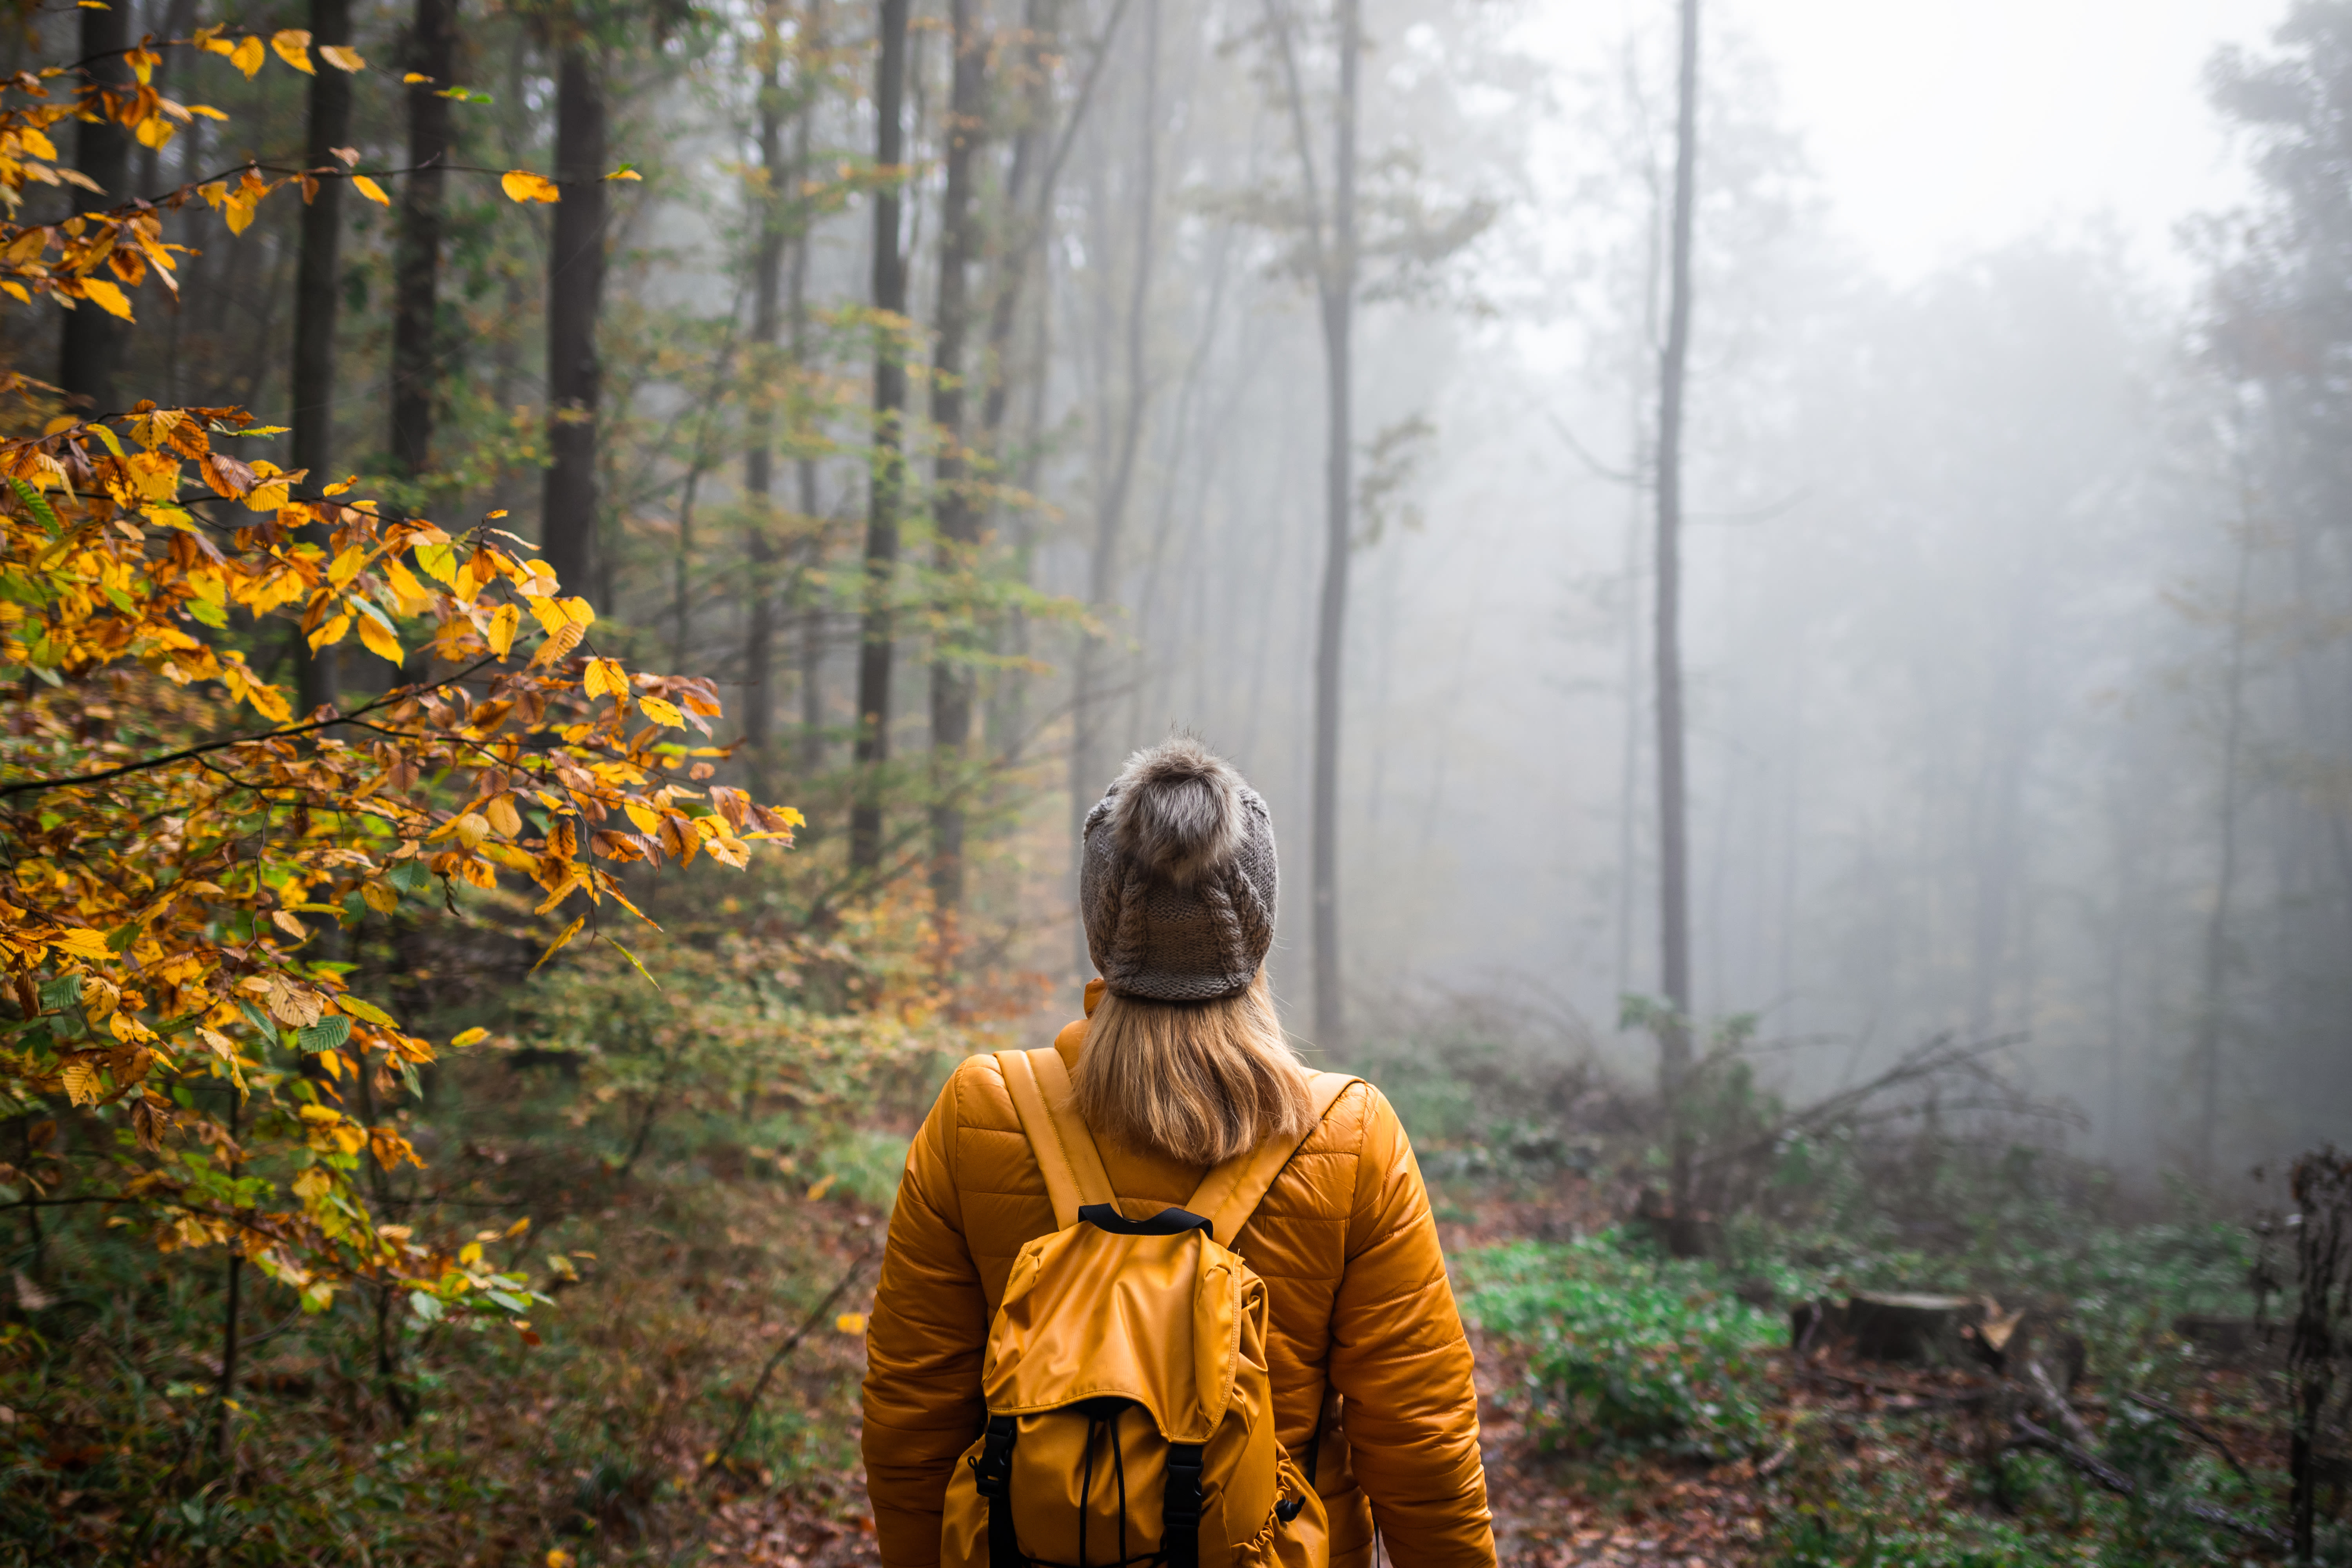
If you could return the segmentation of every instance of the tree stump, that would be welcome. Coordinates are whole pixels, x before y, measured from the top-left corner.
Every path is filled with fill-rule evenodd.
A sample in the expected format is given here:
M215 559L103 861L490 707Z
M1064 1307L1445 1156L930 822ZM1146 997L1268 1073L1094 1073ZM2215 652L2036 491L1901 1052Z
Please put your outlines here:
M1924 1294L1856 1293L1848 1300L1843 1326L1856 1358L1906 1365L1958 1364L1969 1359L1964 1328L1973 1332L1984 1321L1987 1307L1982 1299Z

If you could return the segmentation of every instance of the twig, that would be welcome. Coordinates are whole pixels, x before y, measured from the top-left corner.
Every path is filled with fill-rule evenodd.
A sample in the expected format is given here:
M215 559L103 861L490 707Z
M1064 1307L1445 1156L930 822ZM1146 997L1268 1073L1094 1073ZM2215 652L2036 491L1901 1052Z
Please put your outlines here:
M2249 1471L2230 1448L2221 1436L2187 1413L2161 1399L2126 1391L2122 1397L2130 1402L2172 1421L2212 1447L2251 1489L2255 1484Z
M2032 1448L2053 1454L2110 1491L2127 1497L2139 1496L2138 1485L2100 1459L2033 1423L2020 1411L2011 1415L2018 1435L2006 1446L2006 1449ZM2271 1527L2248 1521L2215 1506L2190 1501L2179 1504L2179 1510L2190 1517L2282 1548L2288 1544L2286 1534Z
M2028 1358L2025 1367L2029 1381L2044 1408L2074 1443L2087 1452L2099 1447L2098 1440L2087 1424L2065 1399L2037 1358Z
M399 688L346 715L339 713L267 732L233 737L81 775L25 780L0 787L0 799L20 794L100 783L133 773L152 769L236 746L292 737L329 727L404 700L412 697L460 682L485 666L499 660L493 654L431 686Z
M726 1438L714 1449L705 1467L706 1475L728 1458L740 1439L774 1373L814 1329L860 1274L875 1249L870 1241L799 1327L772 1352L756 1382L740 1405Z

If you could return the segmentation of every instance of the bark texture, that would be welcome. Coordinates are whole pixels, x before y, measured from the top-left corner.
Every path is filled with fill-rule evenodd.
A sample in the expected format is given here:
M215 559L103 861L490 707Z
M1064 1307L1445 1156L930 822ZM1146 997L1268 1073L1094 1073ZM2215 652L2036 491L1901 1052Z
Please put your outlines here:
M887 761L895 614L891 604L899 549L899 524L904 486L903 426L908 376L899 336L887 326L877 331L873 394L874 441L864 558L863 605L858 664L856 797L852 808L850 864L861 873L878 868L882 851L884 767ZM877 120L876 163L887 175L904 163L903 121L909 0L881 0L875 99ZM901 195L896 182L877 188L874 200L871 292L876 310L902 318L907 306L907 269L900 241Z
M555 176L563 192L553 211L548 294L549 468L543 484L541 549L569 594L587 594L594 563L597 428L602 375L595 338L604 270L606 116L600 61L586 40L573 39L562 51L558 83Z
M457 0L416 0L406 47L407 70L429 79L405 89L411 171L403 192L395 258L394 339L392 352L391 458L399 472L414 479L428 470L441 352L436 315L446 170L451 145L449 100L439 94L453 80L457 34Z

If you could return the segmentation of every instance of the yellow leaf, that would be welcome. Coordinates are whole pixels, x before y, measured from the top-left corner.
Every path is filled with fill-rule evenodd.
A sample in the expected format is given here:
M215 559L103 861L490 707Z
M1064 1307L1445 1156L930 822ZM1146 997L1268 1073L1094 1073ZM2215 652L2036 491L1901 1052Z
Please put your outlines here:
M240 235L251 225L254 216L254 203L249 199L230 199L224 205L224 216L233 235Z
M366 198L387 206L391 205L388 195L375 181L366 175L355 174L351 177L352 185Z
M463 1048L478 1044L488 1037L488 1030L482 1026L475 1026L460 1033L451 1040L452 1048Z
M520 621L520 612L515 605L509 604L499 606L492 616L490 624L485 634L492 651L500 658L504 658L511 647Z
M340 613L311 634L309 638L309 645L313 651L339 643L349 632L352 618L349 613Z
M806 1197L809 1201L818 1201L823 1199L838 1180L837 1174L828 1173L817 1181L807 1189Z
M551 637L561 636L572 623L563 605L555 599L531 595L525 595L526 599L535 617L547 634Z
M491 824L478 813L467 812L457 818L454 830L456 837L469 852L478 847L488 837Z
M561 200L560 188L552 181L534 173L519 169L507 172L501 178L501 188L510 200L519 204L532 202L552 204Z
M102 1087L94 1065L88 1058L77 1057L65 1062L60 1070L60 1076L71 1103L77 1106L95 1104L102 1098Z
M866 1313L850 1312L838 1315L834 1322L837 1331L852 1335L862 1335L866 1331L867 1321Z
M383 563L386 578L392 587L403 615L416 615L431 607L434 596L397 558L387 557Z
M364 69L365 60L357 51L346 46L333 45L322 45L319 47L319 56L338 69L350 74Z
M158 151L176 134L177 125L162 114L154 114L140 121L133 132L141 146Z
M230 118L226 112L213 106L203 104L189 104L184 106L192 115L201 116L216 121L225 122Z
M638 709L649 719L658 725L683 729L686 725L684 716L675 705L660 698L646 696L637 699Z
M632 822L643 832L651 835L658 831L662 819L659 814L642 803L631 801L625 804L625 810Z
M602 177L607 181L642 181L642 175L632 167L624 166Z
M73 929L48 940L49 945L72 956L94 962L106 962L113 956L101 933L90 929Z
M403 78L403 85L415 85L422 83L428 83L434 79L428 76L412 71L404 74Z
M629 689L628 675L618 660L603 658L590 659L583 679L583 689L591 699L608 694L625 700Z
M249 79L256 75L265 59L264 45L258 37L247 36L228 51L231 63Z
M551 1548L546 1554L543 1568L575 1568L575 1558L571 1552L560 1548Z
M128 300L118 285L102 279L90 278L82 279L80 285L83 294L110 314L125 321L132 320L132 310Z
M308 48L312 36L307 29L282 29L274 34L270 40L270 47L286 64L306 74L315 75L315 68L309 57Z
M572 921L545 950L532 967L533 973L562 948L568 944L585 924L586 916L583 915Z
M512 838L522 833L523 824L512 794L501 794L487 804L483 812L495 830L503 837Z
M573 596L562 600L562 608L572 624L583 628L593 626L596 618L593 608L584 597Z
M359 636L363 646L377 656L396 666L404 664L404 653L397 638L373 616L363 616L359 620Z

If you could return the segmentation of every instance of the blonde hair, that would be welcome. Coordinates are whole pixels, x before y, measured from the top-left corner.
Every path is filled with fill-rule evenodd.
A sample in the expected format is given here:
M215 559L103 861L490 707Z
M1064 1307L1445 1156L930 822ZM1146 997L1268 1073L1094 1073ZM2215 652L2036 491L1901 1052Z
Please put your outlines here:
M1206 1003L1173 1003L1103 994L1089 1020L1086 1044L1074 1075L1074 1107L1096 1134L1125 1146L1155 1151L1192 1164L1213 1165L1280 1137L1301 1141L1314 1126L1307 1075L1283 1032L1263 968L1241 994Z

